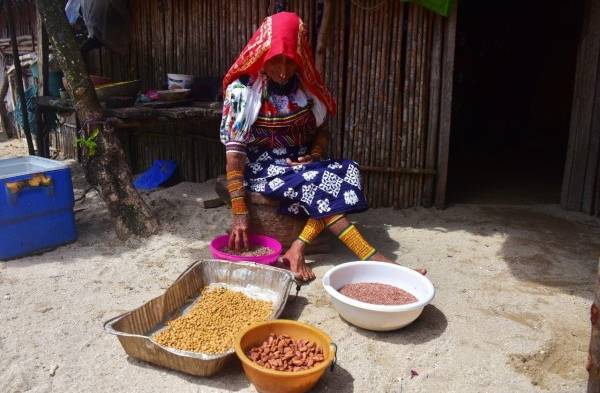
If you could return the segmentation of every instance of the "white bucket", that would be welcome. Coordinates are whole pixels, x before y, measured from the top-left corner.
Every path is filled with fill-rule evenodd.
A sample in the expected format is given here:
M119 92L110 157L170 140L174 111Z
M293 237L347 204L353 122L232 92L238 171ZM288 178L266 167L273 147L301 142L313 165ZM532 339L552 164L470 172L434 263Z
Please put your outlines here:
M168 87L169 90L180 89L191 89L193 77L193 75L177 74L173 74L167 73Z
M329 270L322 279L323 286L330 297L331 302L342 318L350 323L367 330L380 331L388 331L398 329L412 323L422 312L425 306L430 303L435 294L435 288L428 278L411 269L391 263L368 261L358 261L341 264ZM405 290L417 297L417 302L401 305L382 305L366 303L353 299L341 294L338 290L348 283L371 282L396 286Z

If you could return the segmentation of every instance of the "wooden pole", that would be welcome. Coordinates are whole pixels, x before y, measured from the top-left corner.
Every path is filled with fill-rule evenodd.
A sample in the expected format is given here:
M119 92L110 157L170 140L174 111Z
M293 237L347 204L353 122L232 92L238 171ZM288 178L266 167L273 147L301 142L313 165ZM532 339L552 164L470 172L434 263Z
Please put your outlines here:
M374 93L375 90L373 85L375 77L376 56L373 55L373 49L375 46L375 22L376 14L372 10L365 13L367 30L364 35L363 53L365 61L362 64L366 67L364 70L365 77L363 81L362 94L360 102L360 107L359 138L358 152L359 164L368 164L370 147L368 145L370 137L369 131L369 113L371 112L368 108L371 102L370 98ZM363 181L364 189L368 199L370 197L369 193L372 192L371 184L372 176L364 176Z
M440 123L438 149L438 175L436 185L435 206L438 208L444 208L446 204L446 195L449 152L452 111L452 101L454 66L454 60L456 44L457 8L458 0L453 5L449 15L445 22L442 76L441 104L440 109Z
M9 32L10 36L16 76L16 88L18 97L20 102L21 112L23 119L23 129L27 140L28 150L30 155L35 155L35 153L29 125L28 113L24 89L23 86L22 72L19 55L14 22L14 13L13 0L6 0L5 3L8 25Z
M349 44L348 49L352 52L345 70L347 75L346 82L347 87L346 94L345 116L346 120L344 123L344 137L342 151L346 158L353 159L354 149L353 139L355 134L356 124L356 120L355 116L357 104L357 90L358 80L356 68L357 60L359 56L359 47L357 39L360 21L358 13L351 7L349 22Z
M587 366L588 374L588 382L587 393L600 393L600 328L598 322L600 302L600 259L596 277L596 281L594 301L591 307L591 335L589 349Z
M382 165L377 158L382 147L381 138L382 129L381 122L383 116L385 104L385 91L383 85L383 81L385 78L385 63L384 58L388 56L385 44L388 31L385 22L387 14L388 3L386 2L383 7L377 10L377 15L376 24L378 31L375 46L374 45L375 53L372 55L376 57L374 72L375 70L375 78L372 84L375 90L371 97L372 104L368 119L368 124L369 143L370 147L369 152L369 161L370 165L378 166ZM381 173L371 173L371 200L372 206L379 207L382 205L382 192L380 183Z
M393 60L394 69L393 90L393 101L392 112L393 114L391 144L392 167L398 168L401 167L401 158L403 131L403 103L404 90L402 87L403 79L402 79L405 66L402 55L406 48L402 45L405 20L405 13L408 11L406 3L396 3L395 6L398 11L394 17L394 28L393 32L394 38L393 51L394 55ZM396 208L400 207L400 196L401 184L403 180L402 176L396 175L392 177L390 187L390 193L392 197L391 205Z
M43 96L49 95L49 90L48 86L49 80L49 47L48 36L39 11L36 11L36 36L38 37L36 50L37 54L37 62L39 71L38 88L38 95ZM37 135L37 145L38 155L47 158L50 156L49 147L49 130L46 123L44 114L39 106L36 109Z
M401 167L408 167L410 162L410 148L412 145L412 124L414 104L413 83L416 68L415 65L416 36L417 32L416 26L417 16L417 9L415 5L411 4L407 6L408 15L407 40L405 75L403 97L403 134L401 160ZM410 193L411 179L407 177L403 177L401 181L400 207L404 208L408 207L408 200Z
M324 69L326 50L330 37L330 33L333 17L333 0L324 0L322 18L317 40L315 60L317 71L324 77Z
M442 16L435 16L433 28L433 39L431 52L430 87L429 100L428 131L425 164L426 167L433 167L436 162L437 141L438 137L439 121L440 90L441 84L442 19ZM422 203L426 207L430 207L433 205L434 193L434 178L426 178L425 180Z

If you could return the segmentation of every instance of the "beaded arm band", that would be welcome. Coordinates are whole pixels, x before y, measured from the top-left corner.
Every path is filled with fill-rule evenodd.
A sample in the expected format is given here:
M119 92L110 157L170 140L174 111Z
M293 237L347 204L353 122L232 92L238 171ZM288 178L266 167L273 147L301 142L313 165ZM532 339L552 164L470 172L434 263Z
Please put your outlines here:
M232 213L235 215L244 215L248 214L248 209L245 200L245 195L243 175L243 171L239 170L231 170L227 172L227 188L230 194L232 207Z

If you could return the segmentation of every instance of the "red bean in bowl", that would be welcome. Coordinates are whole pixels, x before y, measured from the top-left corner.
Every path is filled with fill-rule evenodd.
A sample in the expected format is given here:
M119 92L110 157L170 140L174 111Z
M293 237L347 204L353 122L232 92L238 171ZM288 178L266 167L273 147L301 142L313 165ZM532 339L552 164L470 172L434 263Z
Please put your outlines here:
M367 303L381 305L401 305L413 303L417 301L416 297L410 293L400 288L387 284L368 282L361 283L353 283L345 285L338 290L341 294L356 300Z

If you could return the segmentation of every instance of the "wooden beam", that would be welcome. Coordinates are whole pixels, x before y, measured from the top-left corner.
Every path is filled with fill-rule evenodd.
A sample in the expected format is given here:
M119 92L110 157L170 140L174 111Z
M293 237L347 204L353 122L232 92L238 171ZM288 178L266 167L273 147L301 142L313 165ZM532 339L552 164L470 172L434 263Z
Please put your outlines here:
M23 120L24 130L28 146L29 154L35 156L35 152L31 135L29 124L28 113L23 85L22 72L18 53L16 36L14 22L14 13L13 0L5 0L5 5L9 31L11 38L13 53L15 53L14 60L14 64L16 76L16 88L20 103Z
M581 211L583 207L584 180L588 158L593 111L596 94L596 83L598 76L598 71L600 44L600 29L595 25L600 18L600 6L597 1L587 0L585 4L584 19L582 25L578 47L576 71L575 76L569 137L561 195L561 205L567 209Z
M426 175L436 175L436 169L418 168L398 168L388 167L368 166L360 165L360 170L364 172L386 173L401 174Z
M448 18L445 23L444 40L444 51L442 65L442 85L440 115L440 124L438 146L438 173L436 185L436 197L435 206L443 209L446 205L447 180L452 110L454 62L456 43L457 10L458 4L458 0L453 5Z

